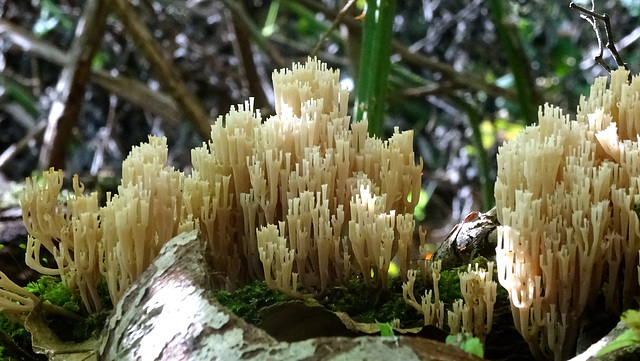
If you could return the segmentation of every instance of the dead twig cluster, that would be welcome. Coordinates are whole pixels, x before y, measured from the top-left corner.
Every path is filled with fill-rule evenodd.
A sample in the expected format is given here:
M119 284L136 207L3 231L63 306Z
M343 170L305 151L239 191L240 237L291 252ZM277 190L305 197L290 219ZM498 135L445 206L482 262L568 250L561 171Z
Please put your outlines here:
M573 2L569 3L569 7L578 11L581 13L581 17L591 25L595 33L597 39L599 50L598 54L593 57L594 61L609 73L611 73L612 69L604 59L604 50L606 47L613 57L617 66L628 70L627 64L622 59L615 45L610 18L608 14L604 13L600 14L594 11L594 1L592 0L591 3L591 9L588 9ZM602 21L604 25L606 39L606 43L604 43L598 25L598 21ZM631 73L629 76L629 81L631 81Z

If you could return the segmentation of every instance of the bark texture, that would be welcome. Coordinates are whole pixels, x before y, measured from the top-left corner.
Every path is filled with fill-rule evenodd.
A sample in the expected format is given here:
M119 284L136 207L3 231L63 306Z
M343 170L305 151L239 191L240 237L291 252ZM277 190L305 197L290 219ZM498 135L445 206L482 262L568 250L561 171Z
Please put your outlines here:
M411 337L325 337L290 343L277 341L264 331L246 323L218 303L212 295L209 268L203 254L201 243L195 231L177 236L165 245L155 262L131 288L127 290L115 309L105 328L104 340L99 350L99 360L276 360L280 361L293 360L416 360L463 361L480 359L459 349L435 341Z
M461 266L467 264L476 256L480 255L490 260L495 260L495 250L497 243L496 233L495 230L499 223L496 218L496 210L495 207L485 213L471 212L461 223L457 224L433 255L433 260L442 260L442 269L449 269Z

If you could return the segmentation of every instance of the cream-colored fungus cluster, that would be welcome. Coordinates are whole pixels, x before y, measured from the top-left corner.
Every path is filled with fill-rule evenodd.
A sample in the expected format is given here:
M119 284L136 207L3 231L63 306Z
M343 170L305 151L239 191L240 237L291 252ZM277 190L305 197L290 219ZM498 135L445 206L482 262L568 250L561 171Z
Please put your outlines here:
M102 276L106 277L111 299L116 302L122 294L144 271L167 241L180 232L191 230L196 226L192 217L183 210L183 193L185 178L183 174L166 165L167 159L166 139L150 137L150 141L133 148L123 164L122 184L118 188L118 195L107 194L107 206L98 207L98 193L83 194L84 188L75 175L73 183L73 192L62 203L59 199L62 186L62 172L51 169L43 173L41 184L35 177L27 180L27 186L21 197L21 204L25 226L29 232L26 261L27 265L42 274L59 275L69 289L78 291L88 312L95 312L103 309L97 289ZM47 249L53 256L57 267L50 268L42 264L41 248Z
M499 282L509 291L515 324L537 358L565 359L573 352L578 328L583 312L594 303L599 292L604 291L606 308L616 311L630 307L638 293L638 252L640 248L640 224L635 210L640 201L640 81L627 82L628 72L619 70L612 73L609 88L606 78L597 79L591 88L590 97L581 97L576 120L571 120L558 109L547 105L539 112L539 125L527 127L515 139L504 144L498 153L498 174L495 189L497 216L501 225L498 230L497 265Z
M433 284L433 289L426 289L419 303L414 294L414 285L417 274L416 270L409 270L408 275L408 280L403 283L402 289L405 302L422 314L424 319L424 325L432 325L444 330L445 319L451 334L468 333L478 338L484 343L486 335L491 331L492 327L494 306L496 302L497 283L493 280L494 262L488 262L486 270L475 264L475 269L469 264L466 272L459 272L460 288L463 298L454 301L451 309L445 311L445 303L439 299L439 283L441 267L441 259L434 262L428 262L426 269L421 269L421 273L429 273Z
M415 164L412 131L395 132L388 141L368 136L366 121L351 125L347 115L348 93L339 86L339 73L313 58L273 74L277 114L263 121L250 100L216 120L212 126L211 141L192 151L193 172L188 175L167 166L167 147L165 138L150 137L149 142L133 148L123 164L122 182L117 195L109 195L106 206L98 207L97 194L84 195L82 187L75 177L73 194L63 202L58 200L62 183L62 172L51 170L44 173L41 185L33 178L21 196L24 220L30 235L27 251L28 265L41 273L61 275L68 287L79 292L87 309L92 312L102 309L96 288L102 276L106 277L112 301L116 302L122 294L144 271L167 241L184 230L199 229L215 271L213 275L219 287L232 287L250 280L265 278L269 286L292 294L321 292L353 275L360 275L371 286L386 286L390 260L397 254L401 274L406 277L409 266L414 225L412 214L419 197L407 197L420 193L422 164ZM41 263L40 251L42 247L53 253L57 267L50 269Z

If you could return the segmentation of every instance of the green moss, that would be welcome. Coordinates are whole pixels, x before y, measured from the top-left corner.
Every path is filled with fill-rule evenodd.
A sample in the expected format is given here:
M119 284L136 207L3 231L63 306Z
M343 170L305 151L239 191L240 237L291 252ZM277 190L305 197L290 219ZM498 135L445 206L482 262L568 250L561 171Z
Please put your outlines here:
M100 312L91 314L84 319L84 320L80 322L76 322L72 324L72 331L70 335L69 340L76 342L81 342L86 340L92 337L97 337L102 330L106 322L109 312L107 311L102 311Z
M452 305L455 300L462 298L459 281L459 274L464 267L465 272L467 267L463 266L462 267L449 270L445 270L441 271L441 276L438 282L439 287L439 292L440 300L444 302L446 306ZM417 297L418 293L414 291ZM420 293L424 295L424 292Z
M0 331L4 332L8 336L13 339L15 343L22 347L23 346L30 349L31 340L31 336L29 332L21 325L13 322L8 319L5 315L0 313Z
M80 306L81 302L80 297L72 294L72 292L67 289L58 277L48 276L45 275L40 277L37 281L29 283L25 288L28 291L39 297L44 301L47 301L54 305L62 307L72 312L77 313L80 311Z
M221 290L215 292L214 295L221 304L238 316L242 318L247 322L252 324L256 324L260 322L261 318L259 311L265 307L281 302L288 301L289 297L281 292L269 289L264 281L255 281L233 292Z
M386 290L367 287L364 281L360 278L353 278L344 286L331 288L327 293L318 298L318 302L331 311L347 313L354 321L363 323L390 322L395 319L399 319L403 328L421 327L423 322L423 316L405 302L402 296L402 280L398 277L391 277L389 286ZM256 324L261 321L260 310L268 306L290 300L288 296L280 292L269 289L264 281L255 281L233 292L223 291L215 291L215 296L221 304L249 323ZM440 298L445 304L445 309L450 309L453 302L457 299L462 298L459 282L459 273L467 271L468 265L453 269L441 271L441 277L439 281ZM432 284L424 284L419 274L415 281L414 293L419 302L424 293L425 289L432 289ZM486 269L487 261L483 256L472 259L472 264L475 269L475 262L481 267ZM501 287L497 287L498 299L507 299L508 293ZM496 278L496 271L494 266L494 281Z
M439 285L440 299L445 303L445 307L449 309L451 304L457 299L461 299L462 295L460 289L460 283L459 274L468 271L468 265L464 265L459 267L448 270L441 271L441 277L439 281ZM471 260L472 269L475 269L476 262L480 268L487 269L487 259L481 256L477 256ZM497 298L507 299L508 293L505 289L498 285L497 290ZM497 271L494 265L493 274L493 280L497 282ZM418 295L418 288L416 287L415 295ZM425 289L421 289L422 293Z
M48 325L57 336L63 341L67 341L82 342L93 336L97 335L102 329L106 321L108 315L108 311L104 311L91 314L79 321L63 316L49 313L46 317L46 321ZM85 311L80 297L68 290L59 277L45 276L40 277L36 282L30 282L25 288L44 301L63 308L74 313L79 314ZM112 308L112 303L109 297L106 281L103 277L99 285L98 290L104 309L108 310Z
M404 302L402 296L401 279L395 276L391 281L390 287L386 290L376 289L367 287L362 279L358 278L352 278L349 282L346 287L338 287L331 289L323 300L324 305L330 310L336 312L344 312L348 314L357 322L367 323L388 322L398 318L401 322L401 327L407 328L421 326L423 317L417 313L414 309Z

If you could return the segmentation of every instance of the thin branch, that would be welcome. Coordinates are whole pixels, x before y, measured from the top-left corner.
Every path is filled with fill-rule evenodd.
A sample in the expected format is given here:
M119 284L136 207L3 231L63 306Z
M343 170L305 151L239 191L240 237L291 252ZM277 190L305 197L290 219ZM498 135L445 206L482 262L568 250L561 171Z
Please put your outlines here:
M67 149L73 128L77 123L84 100L85 91L91 69L91 62L103 36L108 11L107 10L106 0L92 0L87 1L82 15L76 27L75 36L69 54L68 62L62 70L56 86L57 98L52 105L47 119L48 123L40 153L39 168L44 169L51 167L63 169L65 165Z
M627 64L621 58L614 42L612 28L609 15L605 13L599 14L594 11L594 4L592 0L591 10L572 2L568 6L582 13L581 17L587 21L592 27L595 33L597 39L599 50L599 54L594 57L594 61L605 69L609 73L611 73L612 69L603 59L604 48L607 48L614 59L618 67L622 67L627 70L628 70ZM597 24L597 20L602 21L604 24L607 41L604 46ZM629 81L631 81L631 74L629 74Z
M502 97L509 100L513 100L517 99L517 94L513 90L500 87L496 85L487 82L481 77L474 74L458 72L454 67L448 64L439 62L428 57L417 53L412 52L405 46L394 40L392 44L392 49L405 61L410 64L423 67L435 72L440 73L443 77L448 79L452 83L466 89L484 92L495 97Z
M9 164L9 163L19 152L28 147L29 143L34 139L40 139L44 133L47 126L47 121L43 120L30 129L27 135L22 139L6 148L0 155L0 170Z
M34 361L39 360L32 350L26 350L22 348L17 344L15 340L2 330L0 330L0 343L5 349L5 355L3 355L9 359L12 357L20 361Z
M397 41L393 39L392 44L392 50L399 55L406 62L411 65L422 67L441 74L445 78L446 78L452 83L469 90L482 91L495 97L502 97L509 100L513 100L517 99L517 95L515 91L503 88L485 81L483 77L474 74L458 72L454 67L448 64L439 62L424 55L413 52ZM323 13L327 17L332 19L338 16L336 12L324 6L321 2L312 0L283 0L288 2L301 4L314 11ZM345 25L351 30L362 31L362 22L348 16L341 18L341 23Z
M112 76L107 71L92 69L90 79L94 84L139 107L150 111L174 125L178 123L182 117L181 113L173 99L161 91L155 91L151 89L144 83L138 80L121 76ZM35 37L24 29L5 20L0 18L0 36L7 39L29 54L63 67L68 62L68 55L58 48L49 43Z
M182 120L182 113L173 99L165 93L152 90L145 84L135 79L122 76L112 76L104 71L94 71L91 75L91 81L97 85L117 96L143 109L148 110L161 117L171 125L176 125Z
M203 139L208 139L210 134L210 124L209 117L207 113L200 102L187 87L180 74L173 64L169 57L164 55L162 48L158 43L149 30L138 17L136 10L128 0L111 0L109 3L113 11L115 12L129 34L151 66L162 85L173 98L191 122L193 127Z
M272 46L267 39L263 36L258 28L240 5L240 2L233 0L222 0L223 4L237 16L239 21L243 24L252 36L255 42L271 59L277 68L283 68L287 66L285 60L275 47Z
M18 26L4 19L0 19L0 36L7 39L28 53L33 54L52 62L62 66L68 62L69 56L54 46L34 37L30 33Z
M446 94L448 95L452 95L452 91L459 89L459 86L455 86L449 83L445 83L438 86L424 86L412 87L404 89L399 93L405 97L413 97L422 98L427 97L433 95L442 95Z
M319 50L326 40L330 35L338 26L338 25L342 23L342 19L347 13L351 6L356 3L356 0L349 0L345 6L337 13L334 20L329 28L324 32L319 40L308 56L315 57Z

